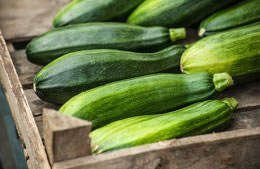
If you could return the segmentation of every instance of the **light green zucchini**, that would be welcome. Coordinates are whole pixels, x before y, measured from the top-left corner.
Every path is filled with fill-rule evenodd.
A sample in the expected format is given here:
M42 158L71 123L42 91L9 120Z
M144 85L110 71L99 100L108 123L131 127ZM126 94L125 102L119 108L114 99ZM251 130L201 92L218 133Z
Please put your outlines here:
M259 77L260 67L260 23L253 25L235 29L207 37L196 42L183 53L181 60L181 68L183 72L188 74L197 72L206 71L213 73L226 72L230 74L236 83L242 83Z
M206 133L211 132L220 127L227 125L232 117L232 112L236 107L238 103L234 98L229 98L221 100L209 100L193 104L184 108L171 112L165 114L140 116L125 119L114 122L103 127L95 130L90 133L91 142L92 146L92 151L97 154L107 151L130 147L167 140L173 138L180 138L180 137L197 135Z

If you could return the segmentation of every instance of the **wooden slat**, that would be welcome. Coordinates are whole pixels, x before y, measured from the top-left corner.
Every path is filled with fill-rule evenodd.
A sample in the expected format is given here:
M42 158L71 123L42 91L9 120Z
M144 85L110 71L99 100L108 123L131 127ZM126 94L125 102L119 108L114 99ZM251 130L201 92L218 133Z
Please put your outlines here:
M2 29L3 34L6 40L25 40L43 33L49 30L52 26L52 20L55 15L64 5L71 0L0 0L0 29Z
M255 169L260 168L259 153L260 155L260 128L257 128L249 130L239 130L192 137L157 143L108 153L102 155L86 157L75 159L54 164L53 169L129 169L156 169L160 168L165 169L237 169Z
M43 109L43 113L44 135L45 145L51 165L52 163L73 159L80 157L91 155L91 142L89 136L88 136L91 130L92 125L90 122L73 117L62 114L57 111L49 109Z
M255 109L260 107L260 81L256 81L258 82L251 82L247 84L242 85L234 86L226 90L220 94L219 98L232 97L234 97L239 103L238 107L237 109L242 111Z
M46 153L43 146L40 136L31 111L23 91L21 83L20 83L11 58L8 52L5 42L0 32L0 79L4 89L13 116L15 120L16 125L25 143L29 155L32 160L33 164L32 164L34 169L46 169L50 168Z
M9 52L14 52L15 50L15 49L12 43L7 43L7 47Z
M18 50L20 51L11 52L11 56L17 72L20 80L23 86L26 86L26 88L32 88L32 82L35 75L42 67L43 66L40 66L33 64L27 60L25 52L25 50Z
M258 109L256 109L248 111L240 112L236 112L233 114L233 118L230 126L226 129L224 130L229 130L246 129L252 129L258 127L260 127L260 108Z
M28 99L29 105L33 114L37 126L41 137L43 140L43 125L42 118L43 108L48 108L56 110L61 106L50 103L45 102L39 99L32 89L24 90L26 98Z
M43 111L43 108L48 108L58 110L58 109L60 106L55 104L49 103L43 101L36 95L32 89L26 89L28 90L24 90L26 96L28 100L29 104L30 107L34 116L41 116Z

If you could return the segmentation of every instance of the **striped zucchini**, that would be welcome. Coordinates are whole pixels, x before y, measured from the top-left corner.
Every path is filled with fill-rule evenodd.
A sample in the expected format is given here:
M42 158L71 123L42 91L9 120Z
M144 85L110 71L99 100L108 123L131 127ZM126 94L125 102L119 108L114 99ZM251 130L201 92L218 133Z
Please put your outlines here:
M180 58L186 48L181 45L175 45L155 53L139 53L107 49L88 50L71 53L57 59L42 69L34 78L34 85L35 93L43 100L55 103L64 103L72 97L86 90L111 82L124 79L170 70L175 70L179 69Z
M53 23L54 27L58 27L73 24L92 22L114 21L119 19L121 18L123 19L127 17L123 17L128 14L136 7L141 3L144 1L142 0L74 0L71 2L62 9L56 16Z
M199 36L203 36L208 35L227 30L242 26L253 23L259 21L260 21L260 1L258 0L245 0L230 7L222 10L205 19L200 25L200 27Z
M63 55L74 52L82 50L95 49L115 49L131 51L142 51L149 48L161 46L177 40L185 38L186 34L185 29L181 28L177 29L169 29L162 27L152 27L148 28L121 23L87 23L85 24L73 25L65 27L58 28L46 33L41 36L34 39L30 42L26 49L26 52L28 60L36 64L44 65Z
M246 82L254 78L259 77L260 67L260 23L253 25L235 29L221 33L216 34L205 38L200 40L187 49L184 53L181 59L181 68L184 73L192 73L204 71L207 71L212 73L227 72L231 75L235 82L236 83Z
M93 124L93 128L98 128L114 121L135 116L162 113L196 102L208 99L216 95L220 91L233 84L231 77L226 73L222 73L213 75L205 72L191 75L179 74L159 74L149 75L111 83L82 93L72 98L61 107L60 112L69 115L91 121Z
M141 5L137 7L134 11L129 17L127 21L128 23L145 26L156 26L175 27L179 27L190 26L198 22L202 19L233 2L237 1L239 0L145 0Z
M102 152L141 145L180 137L197 135L206 133L211 132L220 127L227 125L232 117L232 112L236 107L238 103L234 98L228 98L221 100L209 100L197 103L181 109L171 112L164 114L151 115L139 116L125 119L114 122L91 132L90 135L92 147L92 151L97 154Z

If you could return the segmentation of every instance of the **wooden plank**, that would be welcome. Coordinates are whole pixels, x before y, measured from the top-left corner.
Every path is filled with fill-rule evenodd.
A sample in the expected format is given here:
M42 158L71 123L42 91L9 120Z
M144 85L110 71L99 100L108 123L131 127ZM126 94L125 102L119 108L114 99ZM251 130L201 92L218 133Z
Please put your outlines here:
M3 34L6 40L22 40L29 39L33 37L43 33L49 30L52 26L52 20L55 15L64 5L71 0L33 0L35 1L29 0L0 0L0 29L2 29Z
M44 136L45 141L45 145L48 155L51 164L58 162L76 158L91 155L91 145L90 139L88 136L91 130L92 125L90 122L62 114L54 110L48 109L44 109L43 112Z
M30 107L34 116L41 116L43 111L43 108L47 108L51 109L58 110L60 106L55 104L49 103L43 101L34 93L33 89L26 89L28 90L24 90L25 95L28 100L29 104Z
M11 56L17 72L20 80L23 86L24 86L27 88L32 88L32 82L35 75L42 67L43 66L40 66L33 64L27 60L25 52L25 50L18 50L20 51L11 52Z
M43 108L47 108L51 109L58 110L60 106L55 104L49 103L43 101L36 95L32 89L26 89L28 90L24 90L25 95L28 101L30 108L32 112L38 129L41 137L43 140L43 125L42 118Z
M240 130L218 133L198 136L168 141L122 150L109 153L105 153L97 156L92 156L75 159L53 164L53 169L121 169L156 169L160 168L165 169L217 169L255 169L260 168L260 163L259 159L260 153L260 128L256 128L249 130Z
M7 43L7 47L9 52L14 52L15 50L15 49L12 43L8 42L10 43Z
M239 103L238 107L237 109L241 111L250 110L260 107L260 81L255 81L257 82L251 82L246 84L230 87L232 88L227 89L223 92L220 94L219 98L232 97L234 97Z
M43 134L44 136L43 131L43 116L41 115L42 116L38 116L34 117L36 124L40 134L41 139L44 140L44 138Z
M260 127L260 107L259 109L249 110L251 111L240 112L236 112L233 114L233 118L231 124L226 130L230 130L245 129L252 129L258 127Z
M21 136L25 143L29 155L32 160L34 169L49 169L50 167L45 150L44 149L40 136L31 111L23 91L21 83L20 83L11 58L1 33L0 34L0 79L4 89L11 111L16 123L18 130L20 130Z

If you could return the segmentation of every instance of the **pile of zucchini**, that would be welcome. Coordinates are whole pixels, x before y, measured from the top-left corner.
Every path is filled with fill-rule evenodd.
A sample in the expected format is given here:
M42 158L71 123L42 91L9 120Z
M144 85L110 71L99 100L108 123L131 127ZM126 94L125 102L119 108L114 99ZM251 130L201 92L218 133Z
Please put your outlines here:
M33 63L45 66L42 70L36 74L33 84L34 91L42 100L62 105L59 111L64 114L90 121L92 122L93 130L90 135L92 142L93 153L100 153L117 149L152 143L169 139L195 135L211 132L227 126L238 103L233 97L220 100L213 100L219 93L234 84L236 85L258 79L260 71L260 0L131 0L73 0L56 15L53 24L54 28L48 32L32 40L26 48L27 59ZM201 39L189 45L173 44L187 37L186 27L196 28Z

